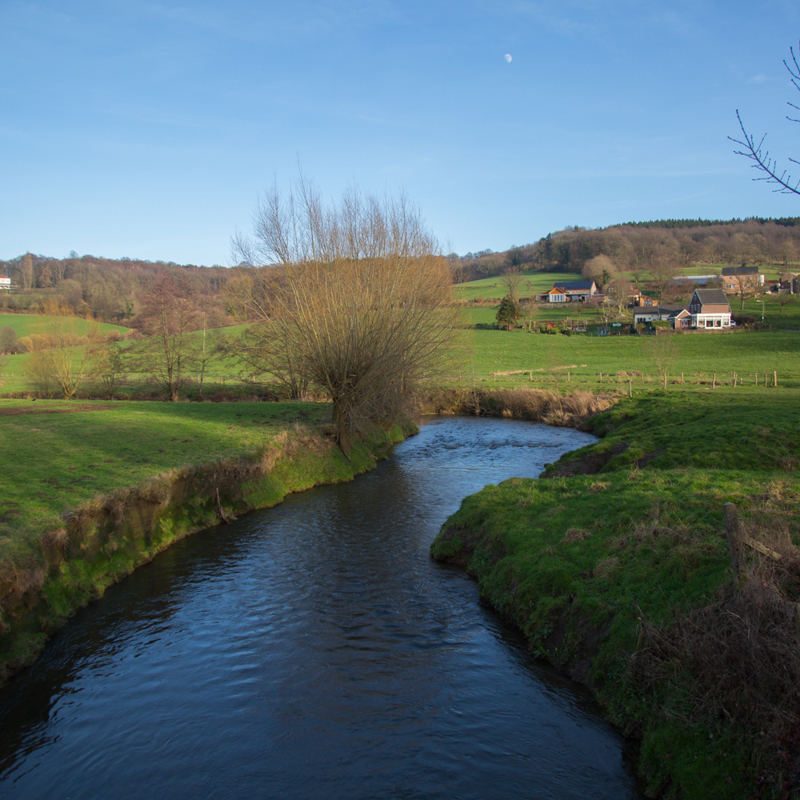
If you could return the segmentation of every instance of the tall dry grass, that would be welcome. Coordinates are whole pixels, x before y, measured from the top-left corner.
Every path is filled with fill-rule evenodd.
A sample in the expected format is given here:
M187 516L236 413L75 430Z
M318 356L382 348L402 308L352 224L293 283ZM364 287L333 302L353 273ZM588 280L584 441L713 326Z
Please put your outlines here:
M658 626L641 618L643 647L631 658L629 673L634 688L645 694L662 691L669 684L679 690L671 694L680 699L662 710L666 720L690 726L701 722L711 730L728 726L760 732L753 740L752 765L771 781L782 782L784 792L800 790L800 753L792 754L785 741L797 739L800 731L800 559L800 551L793 546L783 524L765 526L754 522L746 526L746 534L782 555L779 561L750 550L744 556L740 585L727 587L717 599L704 607L687 612L671 624Z

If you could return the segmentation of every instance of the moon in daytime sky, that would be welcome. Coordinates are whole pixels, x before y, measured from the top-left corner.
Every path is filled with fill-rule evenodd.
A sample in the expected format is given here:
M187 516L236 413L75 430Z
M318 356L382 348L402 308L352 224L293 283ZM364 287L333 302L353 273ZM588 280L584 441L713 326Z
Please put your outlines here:
M512 56L509 54L505 54L504 58L509 64L512 60Z

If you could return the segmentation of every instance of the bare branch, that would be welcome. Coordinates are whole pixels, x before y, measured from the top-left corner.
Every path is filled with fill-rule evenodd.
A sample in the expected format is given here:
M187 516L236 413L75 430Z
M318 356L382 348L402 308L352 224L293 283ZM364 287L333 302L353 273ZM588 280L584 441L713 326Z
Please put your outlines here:
M754 178L755 181L765 181L778 187L774 191L778 193L789 194L800 194L800 180L794 181L786 170L781 170L777 163L762 146L767 135L765 134L756 145L754 136L747 133L737 108L736 114L744 140L727 137L733 142L743 148L734 152L752 161L751 167L765 174L761 177ZM794 159L788 159L797 163Z

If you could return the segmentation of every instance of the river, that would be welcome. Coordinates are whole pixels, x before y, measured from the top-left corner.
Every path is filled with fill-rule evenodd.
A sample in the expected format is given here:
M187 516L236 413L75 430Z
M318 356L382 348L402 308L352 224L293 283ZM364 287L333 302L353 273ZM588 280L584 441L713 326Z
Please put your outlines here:
M420 434L395 447L391 458L352 483L322 487L287 498L283 504L182 540L83 610L51 641L41 659L0 692L0 795L4 798L377 798L610 798L640 798L620 736L602 720L588 692L531 658L520 636L480 603L475 583L460 570L431 561L428 550L442 523L466 495L510 477L534 477L563 453L594 441L587 433L510 420L438 417L422 427Z

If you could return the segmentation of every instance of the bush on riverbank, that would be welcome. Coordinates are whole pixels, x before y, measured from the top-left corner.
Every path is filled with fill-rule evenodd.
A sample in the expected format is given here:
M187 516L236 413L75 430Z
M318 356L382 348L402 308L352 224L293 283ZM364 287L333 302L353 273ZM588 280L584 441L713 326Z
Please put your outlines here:
M478 580L482 596L522 628L535 651L592 686L612 720L641 741L641 765L652 791L693 799L748 797L765 782L792 784L791 770L800 765L800 754L791 749L797 722L796 692L786 692L797 674L795 617L788 611L799 593L792 566L780 580L754 562L755 577L743 593L734 596L721 506L731 500L751 522L772 530L782 524L799 545L797 519L800 485L793 454L798 452L798 392L759 393L730 389L728 395L653 396L650 400L625 401L588 422L588 428L607 436L596 445L570 454L548 472L550 479L508 481L469 497L448 521L431 549L435 557L464 564ZM747 695L762 697L761 711L747 717ZM750 636L750 649L733 646L744 635ZM740 693L742 705L721 700ZM741 618L731 625L729 614Z

